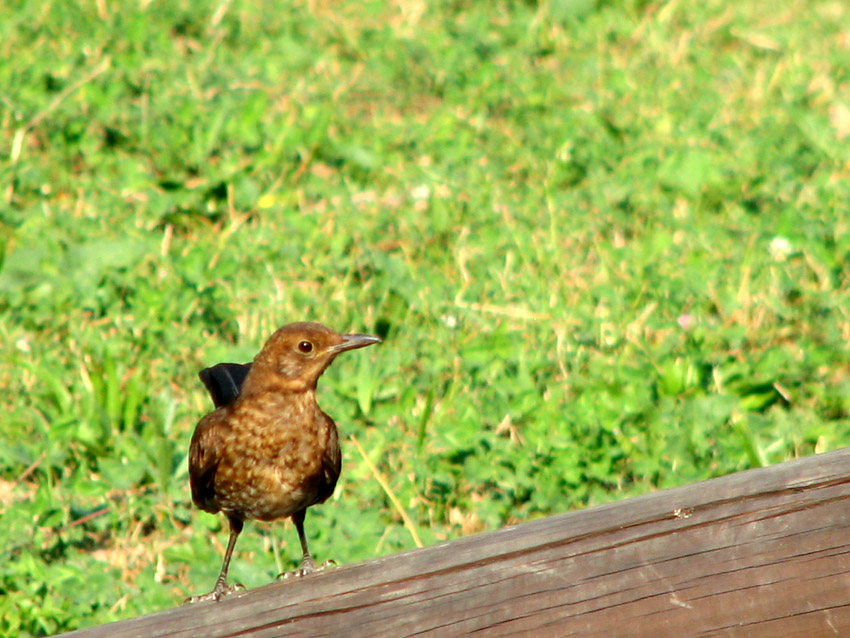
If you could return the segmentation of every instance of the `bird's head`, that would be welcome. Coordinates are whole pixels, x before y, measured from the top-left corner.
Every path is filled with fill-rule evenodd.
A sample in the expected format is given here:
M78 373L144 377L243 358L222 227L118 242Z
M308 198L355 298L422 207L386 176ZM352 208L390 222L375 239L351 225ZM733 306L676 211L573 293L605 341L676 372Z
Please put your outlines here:
M364 334L340 334L319 323L300 322L286 325L279 329L271 336L253 362L251 371L245 382L245 391L258 386L265 381L279 385L284 389L292 391L315 389L317 380L338 354L345 351L365 347L382 341L377 337Z

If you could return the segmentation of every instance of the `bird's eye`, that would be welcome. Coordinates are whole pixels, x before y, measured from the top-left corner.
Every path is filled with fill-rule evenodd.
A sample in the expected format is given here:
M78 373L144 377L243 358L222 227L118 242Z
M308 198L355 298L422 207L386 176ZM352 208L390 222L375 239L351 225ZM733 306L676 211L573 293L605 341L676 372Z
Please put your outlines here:
M306 340L299 341L298 348L299 352L306 354L312 352L314 346L311 342Z

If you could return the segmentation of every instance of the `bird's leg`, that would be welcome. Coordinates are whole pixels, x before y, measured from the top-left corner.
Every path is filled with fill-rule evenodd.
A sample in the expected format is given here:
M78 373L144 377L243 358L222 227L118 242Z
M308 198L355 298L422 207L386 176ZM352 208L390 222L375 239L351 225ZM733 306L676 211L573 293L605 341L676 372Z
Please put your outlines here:
M314 562L308 548L304 527L304 523L306 510L302 510L292 516L299 538L302 551L302 561L299 570L303 575L311 572L315 570Z
M217 601L223 596L244 588L242 585L237 583L231 586L227 586L227 576L230 563L237 539L243 527L243 519L233 516L229 516L230 528L230 535L221 570L214 589L209 593L202 595L190 597L184 600L184 604L188 604L198 602L210 600Z
M286 579L296 577L301 577L313 572L318 571L335 564L333 561L327 561L317 568L309 551L304 530L304 522L306 509L292 515L292 519L295 525L298 534L303 556L299 568L295 570L282 573L278 575L277 579Z

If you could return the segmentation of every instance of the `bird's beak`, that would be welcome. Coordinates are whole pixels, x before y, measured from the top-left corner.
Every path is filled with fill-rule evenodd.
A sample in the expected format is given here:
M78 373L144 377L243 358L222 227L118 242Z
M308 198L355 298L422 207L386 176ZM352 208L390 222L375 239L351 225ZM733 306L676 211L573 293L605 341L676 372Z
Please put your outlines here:
M343 340L341 343L331 347L328 351L335 353L361 348L381 342L381 339L375 336L363 334L344 334L346 335L341 335Z

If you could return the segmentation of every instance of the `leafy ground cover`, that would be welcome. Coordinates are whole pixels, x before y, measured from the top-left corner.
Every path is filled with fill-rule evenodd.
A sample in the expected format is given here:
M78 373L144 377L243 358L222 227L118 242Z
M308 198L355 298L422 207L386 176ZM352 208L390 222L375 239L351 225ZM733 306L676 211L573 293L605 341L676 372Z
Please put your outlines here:
M307 514L314 555L344 563L844 446L850 439L850 374L848 300L850 150L850 7L834 0L792 0L765 12L763 3L542 0L538 2L269 2L46 2L6 2L0 29L0 403L0 631L8 635L43 635L165 609L215 581L226 536L221 520L191 507L185 459L192 428L209 406L196 371L219 360L248 361L278 324L307 319L384 336L385 344L339 360L321 381L321 404L339 423L344 445L344 473L333 500ZM250 524L240 540L231 573L248 587L263 584L298 558L292 526Z

